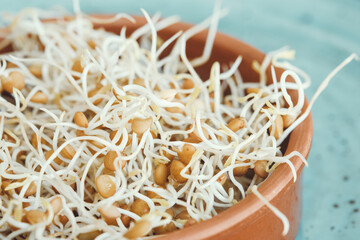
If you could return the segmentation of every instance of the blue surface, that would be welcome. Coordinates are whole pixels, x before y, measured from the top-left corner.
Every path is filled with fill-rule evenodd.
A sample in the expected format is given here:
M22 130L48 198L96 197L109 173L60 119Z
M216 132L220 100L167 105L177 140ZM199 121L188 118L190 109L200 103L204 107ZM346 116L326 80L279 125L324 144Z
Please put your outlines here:
M343 71L334 78L325 92L316 103L313 109L314 125L314 139L312 149L309 157L310 167L304 171L303 188L303 213L301 226L297 240L328 239L359 239L360 231L360 161L358 153L360 149L360 109L360 62L355 62L346 67ZM266 52L288 45L298 52L294 64L302 68L309 73L313 80L313 85L307 92L308 97L312 95L319 84L331 70L352 52L360 53L360 0L295 0L291 1L269 0L242 1L232 0L224 0L223 5L229 8L230 12L221 22L219 27L221 31L241 39ZM126 12L136 14L140 14L141 7L152 13L159 11L165 16L178 15L185 21L195 23L199 22L211 14L213 1L203 0L192 1L188 0L176 1L164 0L140 1L110 0L106 1L82 0L82 8L85 12L96 13L105 13ZM8 1L0 0L2 11L17 11L26 6L40 6L45 8L58 4L70 9L73 3L69 0L26 0Z

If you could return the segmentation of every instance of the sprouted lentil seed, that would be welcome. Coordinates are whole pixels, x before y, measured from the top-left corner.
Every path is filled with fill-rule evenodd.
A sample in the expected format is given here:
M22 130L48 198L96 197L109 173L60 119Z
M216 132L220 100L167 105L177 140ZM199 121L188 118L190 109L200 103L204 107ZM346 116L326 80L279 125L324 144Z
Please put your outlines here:
M0 166L1 176L0 233L10 239L58 237L76 239L113 239L142 237L165 233L186 227L210 218L253 192L284 222L284 235L289 229L287 218L263 198L256 188L280 163L287 163L297 177L289 158L296 156L307 162L299 153L294 152L287 156L282 155L279 146L289 133L307 117L314 102L333 76L357 55L351 55L325 79L304 113L300 115L304 102L304 91L310 81L307 75L283 60L294 56L292 51L282 49L268 54L262 63L254 62L253 67L260 75L259 83L245 83L237 70L242 58L237 58L228 70L221 71L219 63L215 62L210 71L210 78L201 80L194 68L206 62L210 55L218 21L225 11L215 7L214 14L199 25L162 42L156 32L178 21L175 17L161 19L158 14L151 18L143 11L148 23L127 37L125 28L117 35L93 27L92 22L110 22L120 18L134 19L124 13L107 20L90 17L80 11L78 1L74 1L75 16L64 20L41 22L39 16L45 13L31 9L25 10L10 20L9 31L3 43L10 43L14 51L0 55L1 92L11 94L12 101L0 96ZM190 61L185 54L187 40L207 26L209 31L202 57ZM272 62L273 66L286 68L278 83L273 69L273 84L266 85L266 69ZM299 92L298 101L295 106L287 92L288 88ZM169 56L159 60L161 53L172 43L176 44ZM294 77L295 83L285 82L287 76ZM255 174L251 177L245 176L251 168ZM221 98L228 87L232 93Z

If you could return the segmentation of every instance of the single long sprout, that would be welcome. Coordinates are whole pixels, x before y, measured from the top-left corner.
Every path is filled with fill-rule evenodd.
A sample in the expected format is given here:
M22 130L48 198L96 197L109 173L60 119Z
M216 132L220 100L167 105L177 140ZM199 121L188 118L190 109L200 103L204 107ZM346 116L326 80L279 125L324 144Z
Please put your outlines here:
M252 186L251 190L267 207L282 221L284 228L283 226L283 230L282 235L285 236L289 231L290 225L288 220L286 216L273 205L263 196L260 193L257 189L257 185L253 185L255 186Z

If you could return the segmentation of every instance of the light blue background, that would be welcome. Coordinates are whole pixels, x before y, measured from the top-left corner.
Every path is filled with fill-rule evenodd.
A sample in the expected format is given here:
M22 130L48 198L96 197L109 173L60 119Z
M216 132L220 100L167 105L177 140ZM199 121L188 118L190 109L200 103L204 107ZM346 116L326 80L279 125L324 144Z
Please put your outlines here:
M360 239L360 203L360 159L359 155L360 147L360 93L360 62L353 62L333 79L326 91L316 103L313 109L314 125L314 141L309 159L310 167L304 171L303 188L303 213L301 226L297 240L330 239ZM331 70L352 52L360 53L360 0L294 0L290 1L272 0L258 0L248 1L224 0L223 5L229 8L230 12L221 22L219 27L221 31L241 39L266 52L288 45L298 52L294 63L309 73L313 80L313 85L307 92L308 97L312 96L316 88ZM183 0L179 1L161 0L142 0L138 1L120 0L81 0L82 8L85 12L94 13L108 13L125 12L139 15L141 7L152 13L159 11L165 16L178 15L186 22L197 23L211 14L213 4L213 0ZM71 9L72 2L68 0L24 0L8 1L0 0L1 11L17 11L26 6L36 6L47 8L55 4Z

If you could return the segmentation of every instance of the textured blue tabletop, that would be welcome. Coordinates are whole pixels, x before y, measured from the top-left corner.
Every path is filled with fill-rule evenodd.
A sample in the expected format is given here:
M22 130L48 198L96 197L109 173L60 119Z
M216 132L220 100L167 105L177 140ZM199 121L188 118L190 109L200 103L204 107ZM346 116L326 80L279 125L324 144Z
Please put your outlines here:
M301 226L297 240L328 239L360 239L360 158L358 153L360 149L360 93L360 62L353 62L332 80L325 92L318 100L313 108L314 126L314 137L312 149L309 158L310 167L304 171L303 186L303 212ZM313 84L307 92L307 96L311 97L319 84L331 70L352 52L360 53L360 0L294 0L290 1L272 0L257 0L251 1L239 0L224 0L222 5L230 9L229 14L220 22L219 30L243 40L265 52L277 49L283 46L288 45L297 51L296 59L293 63L309 73L313 80ZM139 1L117 0L81 0L82 10L91 13L105 13L126 12L140 15L140 7L151 13L159 11L165 16L179 15L183 21L197 23L211 14L213 6L213 0L183 0L179 1L161 0L143 0ZM47 8L56 4L71 9L72 4L71 0L24 0L8 1L0 0L2 11L17 11L26 6L35 6Z

